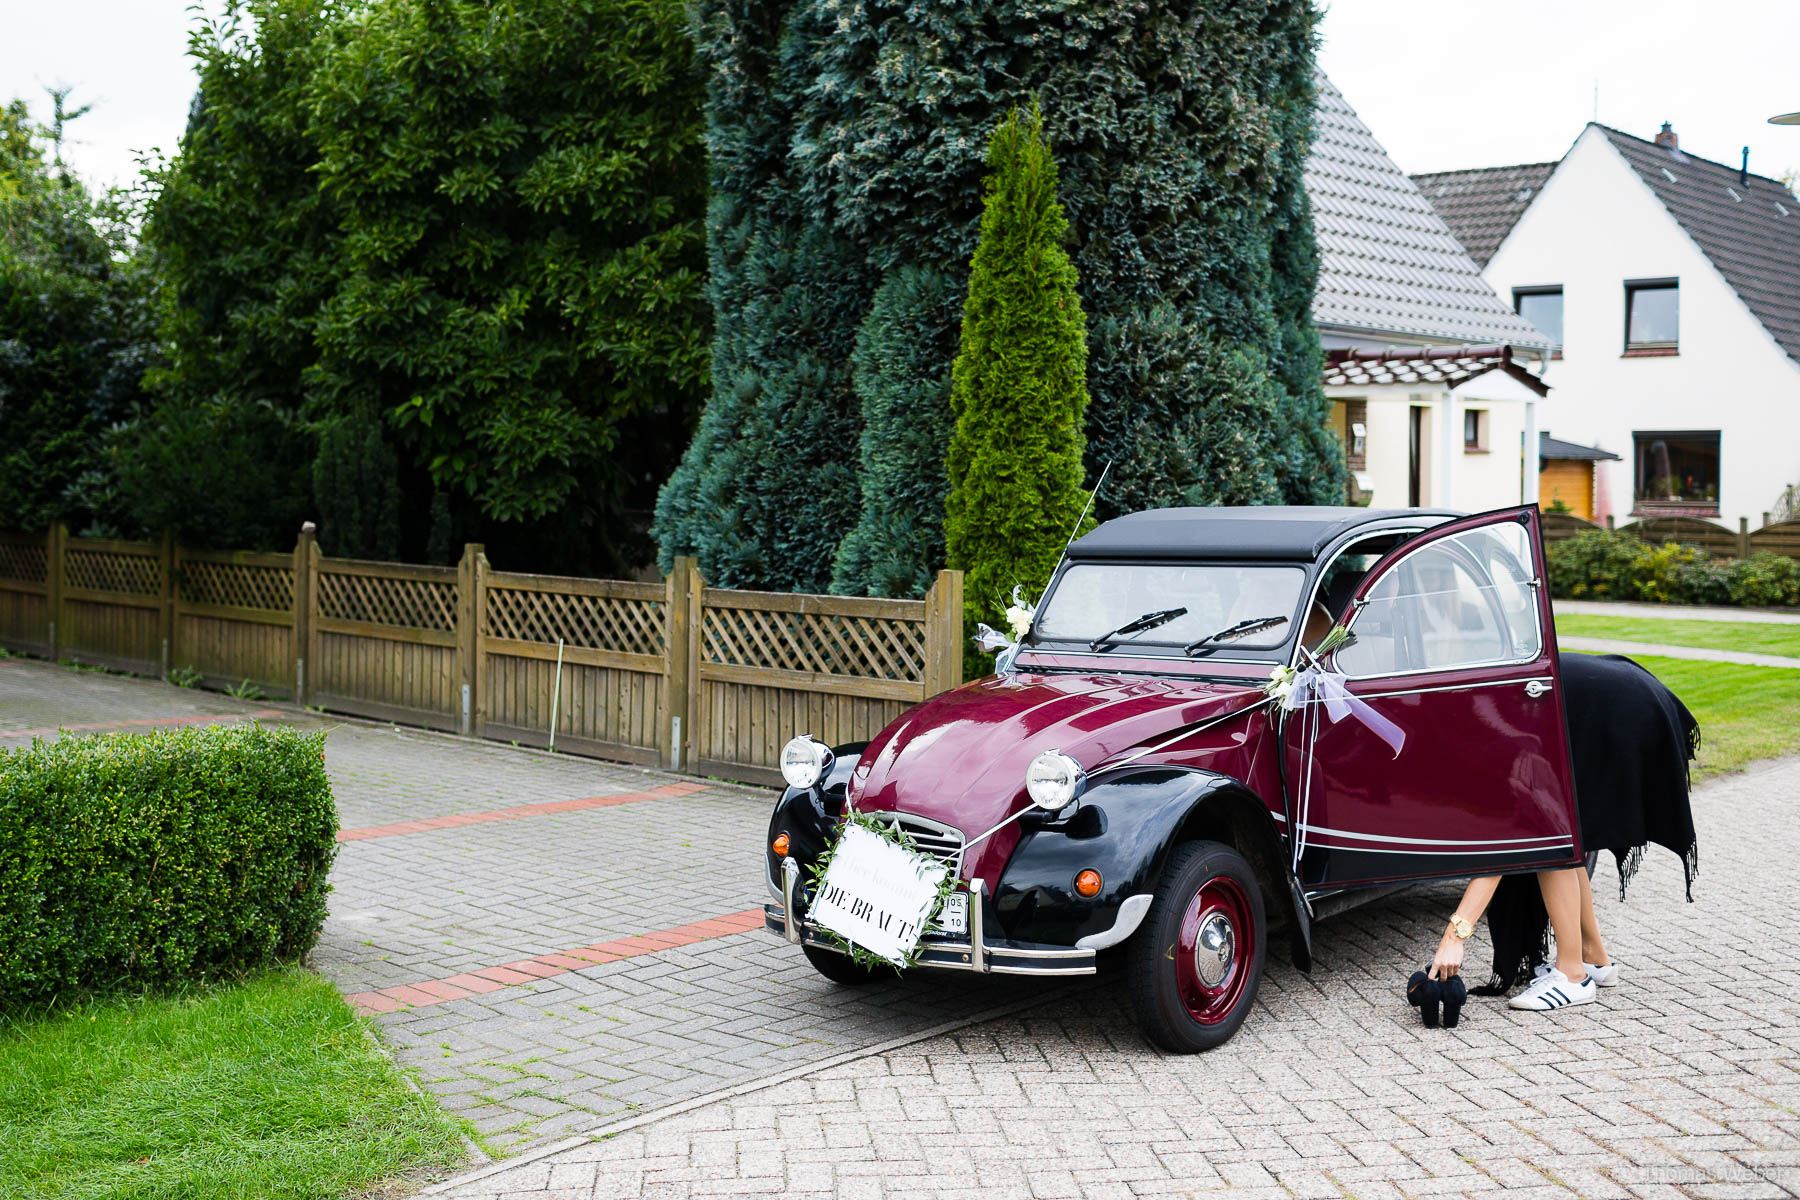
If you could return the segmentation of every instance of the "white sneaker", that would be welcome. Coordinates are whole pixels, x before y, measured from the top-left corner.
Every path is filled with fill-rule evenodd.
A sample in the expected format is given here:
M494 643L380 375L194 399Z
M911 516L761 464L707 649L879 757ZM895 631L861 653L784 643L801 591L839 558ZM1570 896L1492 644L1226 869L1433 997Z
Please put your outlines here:
M1563 973L1552 967L1536 978L1532 984L1508 1001L1510 1008L1533 1011L1547 1011L1563 1007L1590 1003L1595 999L1598 989L1595 979L1591 976L1578 983L1571 983Z
M1590 963L1583 963L1586 970L1598 987L1607 988L1619 986L1619 964L1615 961L1603 966ZM1541 977L1553 969L1553 964L1546 962L1539 965L1534 971L1534 979Z

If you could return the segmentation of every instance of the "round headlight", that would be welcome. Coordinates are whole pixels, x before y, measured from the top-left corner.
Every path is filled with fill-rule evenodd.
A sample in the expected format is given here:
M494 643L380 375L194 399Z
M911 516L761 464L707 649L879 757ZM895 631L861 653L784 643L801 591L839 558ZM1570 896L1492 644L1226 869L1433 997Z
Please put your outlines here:
M780 761L781 773L789 785L796 788L809 788L819 782L834 760L830 749L810 736L804 734L790 740L783 749Z
M1085 774L1079 763L1072 756L1053 748L1038 755L1027 768L1026 789L1034 804L1051 812L1061 811L1078 798L1085 782Z

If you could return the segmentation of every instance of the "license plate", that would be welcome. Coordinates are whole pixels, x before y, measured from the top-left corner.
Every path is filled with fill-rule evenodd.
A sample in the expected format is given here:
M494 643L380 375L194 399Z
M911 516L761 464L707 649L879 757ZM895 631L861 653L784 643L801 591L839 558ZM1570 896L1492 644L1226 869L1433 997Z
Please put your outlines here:
M947 934L966 934L968 927L968 893L952 893L945 899L937 918L941 931Z

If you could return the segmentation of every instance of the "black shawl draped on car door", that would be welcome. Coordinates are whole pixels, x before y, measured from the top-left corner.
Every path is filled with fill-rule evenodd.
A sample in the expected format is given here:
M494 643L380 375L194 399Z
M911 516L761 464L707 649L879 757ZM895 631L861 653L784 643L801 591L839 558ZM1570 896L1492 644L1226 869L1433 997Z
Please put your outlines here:
M1560 669L1583 846L1591 861L1600 850L1610 851L1618 864L1621 901L1649 842L1664 846L1682 858L1688 899L1698 867L1697 843L1689 800L1689 765L1699 745L1700 732L1694 717L1674 694L1647 670L1621 655L1561 654ZM1499 995L1529 978L1548 953L1548 918L1534 873L1503 877L1487 915L1494 951L1494 978L1476 994Z

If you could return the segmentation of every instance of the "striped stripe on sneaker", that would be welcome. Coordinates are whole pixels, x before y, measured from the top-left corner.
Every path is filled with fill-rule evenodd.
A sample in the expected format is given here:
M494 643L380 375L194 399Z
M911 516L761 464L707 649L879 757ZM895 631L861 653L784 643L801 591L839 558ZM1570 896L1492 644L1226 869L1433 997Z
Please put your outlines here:
M1529 1011L1544 1011L1590 1003L1596 998L1597 984L1591 975L1578 983L1572 983L1558 970L1552 968L1539 974L1532 984L1507 1002L1511 1008Z

